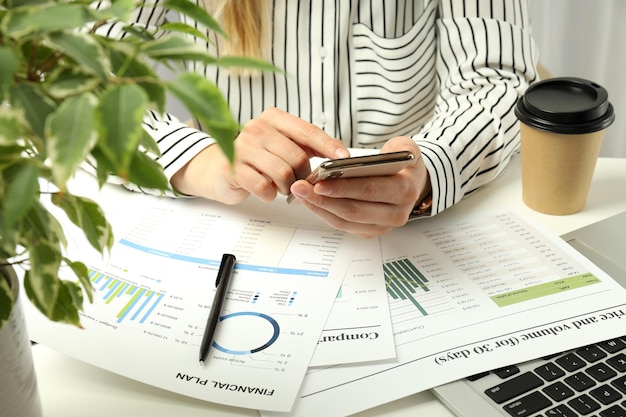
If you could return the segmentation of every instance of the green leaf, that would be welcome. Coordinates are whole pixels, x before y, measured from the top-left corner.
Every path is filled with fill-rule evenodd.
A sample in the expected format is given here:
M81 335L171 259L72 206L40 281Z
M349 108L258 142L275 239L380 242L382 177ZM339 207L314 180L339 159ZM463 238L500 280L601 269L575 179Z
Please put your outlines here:
M31 244L27 247L29 255L30 265L30 269L25 276L24 285L28 294L30 299L35 301L38 307L46 317L52 318L57 297L59 293L60 281L58 277L58 273L61 263L62 257L60 251L60 247L48 241L41 241Z
M48 40L51 45L72 59L85 70L95 74L103 80L107 80L110 75L111 69L105 53L101 46L92 35L86 33L68 32L53 33L48 36Z
M87 295L89 302L92 303L93 301L93 289L89 275L89 270L85 264L81 262L73 262L68 259L64 258L64 262L69 266L77 277L84 290Z
M0 174L4 174L7 166L15 164L16 161L21 160L25 151L25 147L18 145L13 144L15 143L11 143L6 145L0 145L0 166L3 170L0 170ZM0 185L4 185L1 181ZM2 189L0 186L0 192Z
M10 286L7 281L0 270L0 331L8 320L10 316L14 302L13 297Z
M141 43L137 41L145 42L149 41L153 41L155 38L154 34L154 30L150 30L144 26L138 25L127 25L122 28L122 33L125 35L131 35L131 37L126 37L125 40L136 44Z
M136 153L131 165L129 175L129 181L137 185L154 189L162 190L166 190L171 188L161 165L160 165L146 154L140 152Z
M169 22L161 25L160 29L171 32L177 32L193 36L204 40L207 42L212 43L212 42L207 35L206 32L203 32L192 26L179 22Z
M28 83L24 83L11 87L9 90L10 103L14 108L19 110L23 115L23 121L32 131L36 135L40 138L44 138L45 121L48 115L56 109L56 103L52 100L44 93L39 85Z
M56 193L52 199L53 203L61 208L72 222L84 232L85 236L93 248L102 253L106 250L110 250L114 241L112 228L106 219L104 212L98 204L91 200L84 197L76 196L65 193Z
M17 120L16 119L14 114L11 109L3 109L0 113L0 146L9 146L14 144L16 139L22 137L22 132Z
M100 83L100 79L93 76L93 74L84 71L80 68L73 66L59 68L59 69L50 73L46 85L48 93L57 100L62 100L69 96L75 95L89 91L95 91Z
M160 81L154 69L153 65L149 64L136 55L136 51L124 44L112 43L108 51L114 73L119 77L137 79L136 84L144 90L148 97L150 106L160 112L164 112L166 98L164 85ZM145 82L140 80L149 78L152 82Z
M161 156L161 151L153 137L144 129L143 132L142 139L140 143L140 144L147 152L151 153L156 156Z
M100 135L99 144L101 149L111 163L114 164L115 174L125 179L128 177L128 170L134 154L143 134L142 122L147 106L147 97L143 90L135 85L118 85L112 87L103 94L96 110L96 122Z
M195 3L187 0L166 0L163 6L167 9L179 12L199 23L203 25L210 30L215 32L225 37L227 36L226 34L217 22L213 18L210 14L208 14L204 8L200 7Z
M19 233L22 239L20 243L26 247L35 244L40 241L46 241L52 244L66 246L65 236L62 227L58 221L42 204L39 199L35 199L32 207L20 223L20 228Z
M80 96L71 97L62 102L58 109L49 117L46 125L47 147L48 156L52 162L51 167L53 176L57 185L64 191L66 182L76 171L81 163L86 157L97 139L94 121L96 98L91 94L84 94Z
M25 272L24 284L25 292L32 303L48 318L53 321L62 322L74 325L82 329L78 312L82 307L82 291L77 283L55 279L57 290L55 294L49 294L44 303L35 296L33 284L37 283L38 279L33 277L33 270Z
M266 61L257 59L239 56L225 56L219 58L215 61L215 65L223 67L236 67L249 69L253 70L264 71L269 71L274 72L285 73L284 71Z
M1 98L4 92L12 82L16 71L18 66L18 59L14 52L10 49L6 47L0 47L0 61L3 65L0 65L0 103L2 100Z
M30 6L40 4L44 4L48 2L48 0L7 0L6 2L7 8L16 8L24 6ZM0 4L2 4L2 1L0 1Z
M158 61L167 60L177 60L175 61L189 60L200 61L209 64L213 63L217 60L208 54L206 49L197 44L191 40L177 36L167 36L154 41L144 43L141 50L151 58Z
M61 286L57 303L55 306L54 317L55 320L77 325L77 326L81 327L78 312L82 310L84 300L83 297L83 290L79 282L63 280Z
M33 204L37 200L39 193L39 185L38 180L39 170L36 165L23 163L11 167L11 172L9 176L6 192L6 199L3 216L4 220L2 227L3 230L8 230L29 211Z
M203 126L213 137L229 160L234 162L234 141L240 129L238 124L233 118L228 105L218 88L210 81L198 74L192 73L184 73L171 82L168 87L177 98L196 116Z
M3 27L5 35L14 39L18 39L37 32L45 32L65 30L73 30L82 26L88 22L88 15L85 11L88 5L73 3L47 3L39 6L15 9L8 12L3 22Z
M110 174L112 174L115 170L113 165L108 159L106 155L102 151L100 146L96 145L91 152L92 157L96 160L96 175L98 183L101 188L106 182Z
M113 19L118 20L124 22L129 20L132 11L136 6L136 0L115 0L111 2L111 7L107 8L93 9L89 9L90 13L94 18L94 20L106 20Z

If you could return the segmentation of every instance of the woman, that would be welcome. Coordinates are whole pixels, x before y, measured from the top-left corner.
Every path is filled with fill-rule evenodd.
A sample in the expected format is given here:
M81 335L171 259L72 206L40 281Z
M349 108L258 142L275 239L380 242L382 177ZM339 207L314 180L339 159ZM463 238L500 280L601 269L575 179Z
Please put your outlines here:
M513 109L517 99L536 77L536 51L530 32L527 6L524 0L461 1L447 0L305 0L204 0L210 12L221 22L230 39L229 43L214 37L215 44L195 39L216 54L241 54L264 58L287 72L255 74L239 73L195 63L189 68L214 81L224 94L243 128L235 142L236 161L234 171L208 135L169 116L151 115L145 122L164 153L160 160L173 187L184 194L203 197L234 205L253 195L267 202L291 191L308 209L336 228L365 237L377 236L406 223L412 213L438 214L499 175L519 146L519 132ZM339 158L348 156L347 148L380 148L381 152L411 150L417 156L416 163L393 176L332 180L312 185L302 180L310 171L309 157ZM155 3L137 12L136 23L158 27L163 17Z

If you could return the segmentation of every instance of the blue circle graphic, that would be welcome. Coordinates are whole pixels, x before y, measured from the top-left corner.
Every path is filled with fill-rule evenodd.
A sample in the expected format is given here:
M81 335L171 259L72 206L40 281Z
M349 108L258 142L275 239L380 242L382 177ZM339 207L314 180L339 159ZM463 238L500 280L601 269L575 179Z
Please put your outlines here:
M273 333L269 340L261 346L248 350L233 350L222 347L215 341L213 341L212 346L221 351L228 354L239 355L244 355L256 353L263 350L273 344L278 338L280 329L278 323L271 317L265 314L257 312L237 312L225 315L220 317L220 322L232 317L243 316L254 316L259 317L269 322L273 328Z

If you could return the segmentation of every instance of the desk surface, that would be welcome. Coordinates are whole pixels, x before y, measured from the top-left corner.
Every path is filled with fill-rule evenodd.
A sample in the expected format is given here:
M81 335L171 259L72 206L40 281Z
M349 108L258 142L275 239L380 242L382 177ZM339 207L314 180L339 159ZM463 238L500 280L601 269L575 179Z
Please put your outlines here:
M258 416L257 411L222 406L186 397L131 380L73 359L43 346L34 346L33 353L45 417L70 417L149 416L154 417L178 415L187 417L200 416L220 417L225 416ZM578 214L567 216L552 216L540 214L525 207L521 199L520 164L519 157L515 157L501 178L440 215L451 216L470 210L478 210L502 206L511 206L533 218L555 233L559 235L626 210L626 159L602 158L598 161L586 208ZM451 412L428 391L420 393L359 413L358 417L385 416L394 417L422 415L432 417L452 417Z

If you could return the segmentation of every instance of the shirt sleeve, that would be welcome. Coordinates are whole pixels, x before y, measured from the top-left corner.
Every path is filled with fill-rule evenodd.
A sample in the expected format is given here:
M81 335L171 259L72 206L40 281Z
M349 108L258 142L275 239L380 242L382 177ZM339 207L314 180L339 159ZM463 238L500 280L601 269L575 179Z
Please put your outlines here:
M438 41L437 74L440 90L433 117L414 138L421 150L431 179L432 191L432 215L439 213L495 178L503 171L512 156L519 151L519 127L514 111L515 104L528 86L537 78L536 69L537 52L529 28L529 18L526 2L518 0L502 0L486 2L478 0L459 2L450 0L441 2L436 24Z

